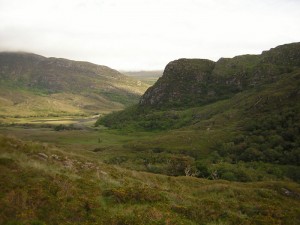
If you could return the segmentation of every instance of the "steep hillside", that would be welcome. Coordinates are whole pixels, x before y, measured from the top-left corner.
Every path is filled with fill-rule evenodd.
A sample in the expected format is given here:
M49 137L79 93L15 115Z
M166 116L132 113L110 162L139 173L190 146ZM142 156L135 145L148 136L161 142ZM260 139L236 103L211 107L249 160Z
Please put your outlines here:
M281 78L282 74L291 72L296 68L300 66L300 43L294 43L276 47L276 48L264 52L260 55L244 55L235 57L231 59L227 58L221 58L218 62L213 62L208 60L192 59L181 59L170 62L165 68L163 76L158 80L156 84L147 90L140 100L140 105L161 108L171 108L201 105L230 97L239 92L267 83L274 82Z
M157 81L155 85L148 89L141 99L140 102L141 105L159 106L166 106L170 105L178 106L182 102L186 105L193 104L196 98L200 97L212 71L214 67L214 62L208 60L196 59L181 59L176 61L170 62L165 68L163 76Z
M251 175L241 176L240 172L244 167L254 169L258 175L258 170L265 171L270 166L276 168L279 177L287 177L296 181L300 181L299 167L300 155L300 68L299 43L277 47L259 56L241 56L230 59L222 59L216 63L208 60L189 59L183 59L172 62L167 65L162 78L142 96L139 105L130 107L123 111L110 114L99 119L97 123L116 129L130 131L139 130L151 132L162 132L150 140L132 144L132 148L140 150L158 152L162 154L179 154L178 158L185 163L188 158L190 167L202 171L201 177L209 177L213 179L212 171L217 171L218 177L223 179L245 181L252 181ZM171 172L159 162L164 159L154 159L148 154L151 167L145 169L158 173L185 175L184 167L175 172ZM261 179L257 177L253 180Z
M117 71L105 66L101 66L86 62L81 62L64 59L50 58L28 53L12 53L4 52L0 54L0 75L1 97L1 107L0 114L6 115L16 114L22 107L25 111L25 114L31 115L40 114L40 111L46 111L49 113L71 113L100 112L120 109L127 105L135 103L141 94L142 95L148 86L142 82L126 76Z
M227 99L232 103L241 95L253 94L253 104L257 105L261 104L262 100L255 103L256 99L261 99L261 95L266 89L269 90L269 99L274 98L280 94L288 96L292 95L296 96L292 101L291 106L296 106L298 98L298 81L300 65L300 43L292 43L274 48L259 55L248 55L238 56L231 59L222 58L217 62L200 59L181 59L170 62L166 67L163 75L153 86L149 88L141 98L139 104L124 111L116 114L116 122L114 122L114 115L109 116L101 120L108 122L112 126L116 125L121 126L126 123L130 123L130 115L140 115L143 120L151 118L150 114L160 114L164 111L169 115L178 114L178 111L183 111L193 107L201 107L198 109L204 109L204 107L211 111L209 106ZM167 121L174 120L171 125L165 128L179 127L175 125L178 116L171 116L164 118L157 116L157 121L163 120ZM243 107L242 102L236 102L241 112L247 113L248 109ZM281 93L269 88L278 83L277 87L282 88ZM284 81L294 80L286 86ZM185 121L181 126L192 124ZM195 116L193 123L201 117ZM284 101L280 100L278 106L282 105ZM227 107L231 107L228 103Z
M86 123L83 127L77 126L66 115L64 125L61 118L46 118L54 123L48 124L38 118L20 118L28 123L4 125L0 127L0 224L116 224L191 224L300 224L300 167L300 88L299 43L277 47L259 56L241 56L230 59L222 59L215 63L209 60L195 59L183 59L172 62L167 66L163 76L142 98L140 103L119 112L115 112L99 119L97 123L105 126L93 127L89 118L85 122L80 118L76 121ZM33 91L40 101L35 104L39 108L45 95L52 97L53 104L57 104L60 98L69 99L70 105L75 96L83 96L84 91L76 91L67 83L55 85L55 93L48 93L47 89L32 88L24 85L26 79L12 84L7 91L2 91L1 96L12 94L19 101L20 113L24 113L22 109L26 109L22 99L27 92L30 97ZM17 97L9 91L17 88L23 94ZM78 99L77 104L86 104L90 98ZM64 88L71 91L61 92L58 88ZM21 83L22 87L17 87L16 83ZM5 98L1 98L1 104L5 102ZM87 93L94 96L98 93Z

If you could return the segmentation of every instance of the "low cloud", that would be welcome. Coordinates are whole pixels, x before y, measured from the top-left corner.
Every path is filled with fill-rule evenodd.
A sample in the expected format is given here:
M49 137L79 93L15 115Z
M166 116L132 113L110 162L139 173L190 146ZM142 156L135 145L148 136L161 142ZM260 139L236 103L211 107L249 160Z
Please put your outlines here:
M299 16L300 2L293 0L279 0L275 1L265 0L258 1L234 0L162 0L158 1L142 0L99 0L41 0L0 0L0 50L19 50L31 52L48 56L61 57L78 60L85 60L119 69L131 70L148 69L161 69L170 61L180 57L195 58L207 58L215 60L222 56L231 57L238 54L249 53L257 53L280 44L300 41L300 14Z

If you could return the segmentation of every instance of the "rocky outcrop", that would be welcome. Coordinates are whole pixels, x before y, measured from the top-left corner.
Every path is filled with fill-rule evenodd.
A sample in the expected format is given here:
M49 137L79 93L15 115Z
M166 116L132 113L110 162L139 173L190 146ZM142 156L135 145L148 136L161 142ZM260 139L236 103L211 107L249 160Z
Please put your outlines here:
M139 105L144 106L157 107L161 108L189 106L194 106L204 104L229 97L236 93L259 85L276 81L285 74L291 72L296 68L300 66L300 42L279 46L268 51L264 51L261 55L244 55L231 58L222 58L216 62L203 59L181 59L170 62L165 69L162 77L157 81L155 85L148 89L141 98Z
M163 75L156 83L153 87L149 88L140 100L140 104L145 105L154 105L171 104L175 105L181 102L188 102L189 95L197 96L202 94L205 90L204 89L204 85L207 81L214 67L215 63L209 60L195 59L181 59L170 62L167 66L164 71Z

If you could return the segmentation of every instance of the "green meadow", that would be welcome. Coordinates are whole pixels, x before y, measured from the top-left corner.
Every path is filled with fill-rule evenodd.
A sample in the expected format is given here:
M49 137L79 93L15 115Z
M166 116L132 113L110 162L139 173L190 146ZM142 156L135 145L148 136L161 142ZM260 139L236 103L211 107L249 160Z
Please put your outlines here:
M181 129L165 131L134 131L118 129L108 129L102 126L94 127L97 118L57 117L55 118L21 118L17 121L3 125L0 130L0 160L1 174L0 223L5 224L242 224L298 224L300 217L299 184L289 177L288 166L257 162L240 162L234 165L223 160L218 156L211 153L215 140L225 136L230 127L218 132L211 130L189 130Z

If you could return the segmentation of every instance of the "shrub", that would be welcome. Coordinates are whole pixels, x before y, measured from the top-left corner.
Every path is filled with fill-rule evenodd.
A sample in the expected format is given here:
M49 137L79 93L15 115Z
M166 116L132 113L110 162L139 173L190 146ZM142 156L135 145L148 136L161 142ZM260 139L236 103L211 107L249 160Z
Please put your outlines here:
M164 196L159 192L156 190L152 189L148 187L143 187L133 186L131 187L121 187L108 190L104 191L103 195L106 197L110 197L115 201L119 203L137 203L152 202L156 202L166 200Z

